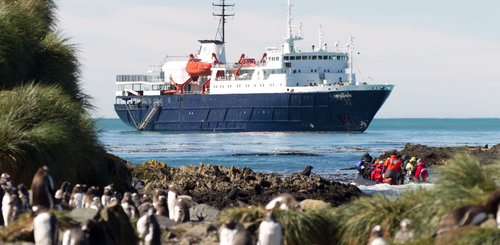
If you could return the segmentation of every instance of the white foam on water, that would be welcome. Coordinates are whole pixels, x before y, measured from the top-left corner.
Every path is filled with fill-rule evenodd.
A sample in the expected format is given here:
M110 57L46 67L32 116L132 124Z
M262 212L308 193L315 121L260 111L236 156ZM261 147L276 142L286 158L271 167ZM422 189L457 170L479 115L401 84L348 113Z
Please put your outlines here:
M385 196L396 197L394 196L399 196L404 192L409 190L413 190L421 188L426 189L431 189L436 185L433 183L421 183L411 182L401 185L391 185L387 183L378 183L371 180L364 179L358 176L352 184L357 186L363 193L371 195L374 194L381 194Z
M360 185L357 183L351 183L357 185L360 190L364 193L369 194L381 194L385 196L400 196L404 192L408 190L414 190L419 188L428 189L432 189L435 184L431 183L411 183L400 185L391 185L387 183L380 183L372 185Z

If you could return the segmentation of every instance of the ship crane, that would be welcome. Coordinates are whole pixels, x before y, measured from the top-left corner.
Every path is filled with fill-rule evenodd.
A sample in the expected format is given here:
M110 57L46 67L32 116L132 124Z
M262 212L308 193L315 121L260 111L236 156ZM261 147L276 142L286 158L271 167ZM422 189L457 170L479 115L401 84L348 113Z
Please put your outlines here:
M242 67L246 65L247 66L254 66L256 62L254 58L245 58L245 54L242 54L240 57L239 61L236 63L239 64L237 68L233 73L234 76L237 76Z

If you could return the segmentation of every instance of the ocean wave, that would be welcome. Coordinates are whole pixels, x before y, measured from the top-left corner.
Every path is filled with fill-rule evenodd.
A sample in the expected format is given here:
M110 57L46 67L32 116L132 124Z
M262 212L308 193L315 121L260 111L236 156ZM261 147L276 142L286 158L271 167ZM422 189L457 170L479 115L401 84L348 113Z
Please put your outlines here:
M313 153L295 152L277 152L272 153L239 153L229 154L229 156L235 157L254 156L299 156L314 157L321 156L323 155Z

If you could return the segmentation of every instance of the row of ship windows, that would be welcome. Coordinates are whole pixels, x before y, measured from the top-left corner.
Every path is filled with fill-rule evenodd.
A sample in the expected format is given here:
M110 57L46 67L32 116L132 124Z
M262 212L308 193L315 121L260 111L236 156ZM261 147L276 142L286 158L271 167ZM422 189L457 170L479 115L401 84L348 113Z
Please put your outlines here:
M223 85L214 85L214 88L225 88L225 86ZM244 87L248 87L247 88L251 87L251 85L246 83ZM237 84L236 86L237 88L241 88L242 86L241 84ZM265 84L259 84L259 87L265 87ZM275 87L275 84L269 84L269 87ZM232 85L227 85L227 88L232 88ZM253 84L253 87L257 87L257 84ZM283 84L278 85L281 86L283 86Z
M306 56L302 55L303 56L284 56L283 59L286 60L346 60L347 58L347 56L331 56L326 55L324 56L318 55ZM271 57L271 60L273 60L273 58L277 58L276 61L279 61L279 57Z

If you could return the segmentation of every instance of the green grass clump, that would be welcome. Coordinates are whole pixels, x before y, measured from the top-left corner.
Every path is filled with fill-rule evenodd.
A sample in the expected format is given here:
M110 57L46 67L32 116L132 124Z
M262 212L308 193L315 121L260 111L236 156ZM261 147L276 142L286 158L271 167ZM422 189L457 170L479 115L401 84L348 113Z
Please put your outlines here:
M475 227L471 229L455 243L458 245L468 245L472 244L491 245L496 245L500 243L500 229L494 228L479 228Z
M83 108L75 101L68 96L56 86L47 86L31 84L17 87L12 90L0 91L0 142L0 170L11 174L16 184L21 182L29 184L38 167L45 165L49 166L51 174L58 182L68 179L74 181L89 183L104 182L107 166L102 165L104 152L103 148L99 145L93 122Z
M93 108L89 102L89 97L82 91L79 79L80 75L80 65L78 61L76 46L63 37L57 29L56 20L56 5L53 0L6 0L0 2L0 172L8 172L16 183L22 182L29 185L33 175L39 166L48 165L57 184L69 179L72 183L81 182L93 185L104 185L114 182L119 186L123 185L116 177L123 169L120 163L113 162L98 141L93 122L90 118L89 110Z
M67 94L82 105L89 107L88 96L83 93L79 83L80 71L76 47L68 42L68 39L61 37L56 24L56 6L53 0L8 0L0 2L0 48L0 89L10 89L31 82L49 85L58 85Z
M282 225L283 231L283 244L291 245L312 244L336 244L337 239L336 232L338 225L333 218L333 212L326 210L294 211L277 210L275 214L277 221ZM258 226L268 211L261 207L253 207L251 208L236 208L226 209L221 212L219 219L220 224L228 220L234 219L245 225L245 227L253 226L258 227ZM257 236L257 233L253 235Z
M439 178L435 188L435 199L451 203L453 207L455 207L467 204L476 204L485 203L489 194L497 188L496 184L488 172L485 171L477 159L470 155L458 154L447 165L438 169Z

